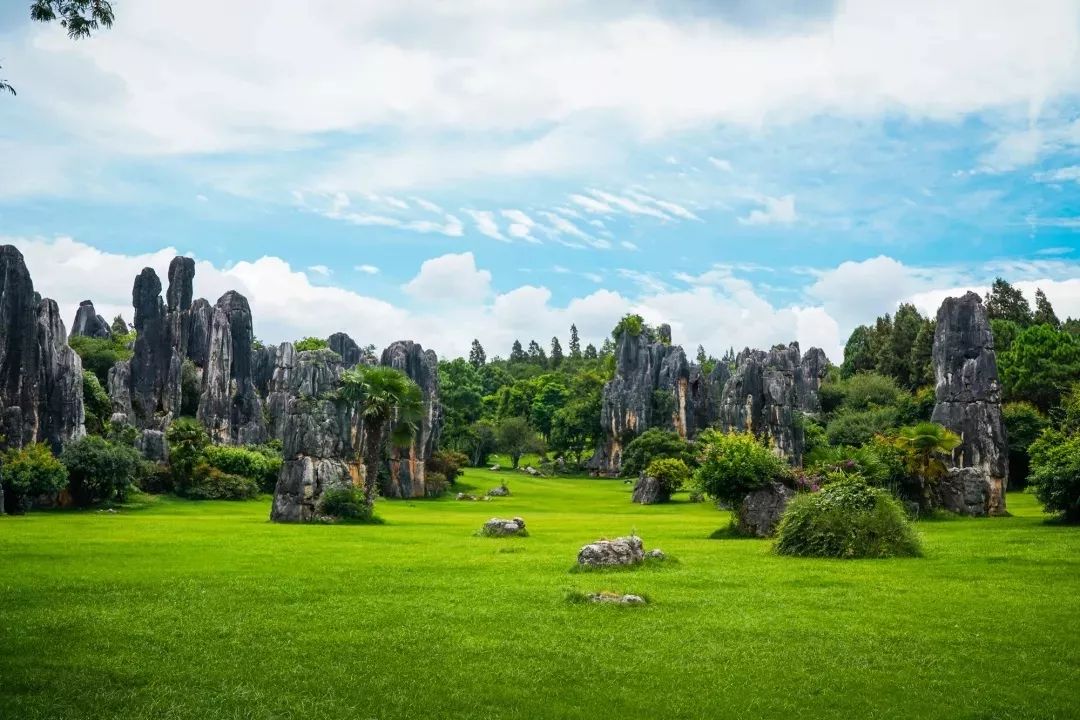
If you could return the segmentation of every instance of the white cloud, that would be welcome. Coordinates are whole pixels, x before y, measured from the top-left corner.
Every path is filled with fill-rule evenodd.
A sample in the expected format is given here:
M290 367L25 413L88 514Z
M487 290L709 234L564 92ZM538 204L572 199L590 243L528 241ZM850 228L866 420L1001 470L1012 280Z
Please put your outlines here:
M360 265L356 265L354 269L359 272L371 275L379 274L380 269L376 266L369 264L362 264Z
M635 251L639 249L637 245L630 241L622 240L624 241L620 241L620 246L623 248L631 251Z
M325 265L317 264L319 265L312 265L307 268L310 272L320 275L324 277L329 277L332 273L331 269Z
M466 209L463 211L468 215L473 218L479 232L486 236L504 242L508 240L501 232L492 212L488 211L481 211Z
M532 234L533 229L536 227L536 223L532 218L522 211L517 209L505 209L501 211L502 216L511 221L508 231L510 235L516 238L523 239L535 243L540 242Z
M797 218L794 195L787 195L779 198L769 197L762 197L760 201L762 208L752 210L747 216L738 218L740 223L748 225L781 224L792 224Z
M708 159L709 163L719 170L730 173L733 169L731 163L727 160L710 156Z
M470 252L456 254L448 254L424 261L417 276L402 287L407 293L417 299L442 303L464 303L481 301L491 293L491 272L484 270L478 270L475 263L475 256Z
M1040 182L1067 182L1074 181L1080 183L1080 165L1074 165L1049 171L1036 173L1033 178Z

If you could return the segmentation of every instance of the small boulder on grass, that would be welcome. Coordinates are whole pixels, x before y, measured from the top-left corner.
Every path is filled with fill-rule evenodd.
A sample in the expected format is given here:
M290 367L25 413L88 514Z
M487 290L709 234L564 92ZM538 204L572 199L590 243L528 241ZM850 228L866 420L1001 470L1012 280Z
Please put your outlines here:
M511 519L492 518L486 522L481 530L482 535L490 537L501 537L516 536L523 537L528 535L526 528L524 519L520 517L516 517Z
M577 561L580 566L601 567L637 564L643 562L645 555L642 538L635 536L617 538L613 540L599 540L582 547L579 552Z
M493 497L506 497L512 495L505 483L502 483L501 485L491 489L487 493L487 495Z
M603 591L595 593L590 593L586 596L590 602L601 604L642 605L647 604L647 600L642 596L634 594L621 594L608 591Z

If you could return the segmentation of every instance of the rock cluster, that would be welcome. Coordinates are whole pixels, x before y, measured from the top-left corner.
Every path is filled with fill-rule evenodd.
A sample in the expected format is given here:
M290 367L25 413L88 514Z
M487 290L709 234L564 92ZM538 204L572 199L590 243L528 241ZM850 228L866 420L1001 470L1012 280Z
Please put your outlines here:
M220 298L215 306L212 318L208 359L204 370L197 417L206 428L215 442L226 444L257 444L267 439L261 400L256 390L253 373L253 336L251 310L245 297L234 291L229 291Z
M410 341L397 341L388 346L382 353L381 364L395 368L405 373L420 387L423 395L423 417L409 446L405 448L393 447L390 452L389 472L381 487L382 496L394 498L423 497L427 494L425 465L435 449L442 426L442 412L439 400L438 359L434 351L424 349L420 344Z
M647 604L647 600L642 596L634 594L622 594L605 591L595 593L591 593L586 596L591 603L605 604L636 605L643 605Z
M931 419L960 435L961 443L953 452L950 465L967 472L950 474L940 486L940 500L945 507L968 515L1004 514L1008 472L1007 440L1001 410L1001 396L992 333L986 311L978 295L970 292L961 297L946 299L938 311L933 353L936 384L936 403Z
M491 489L486 494L491 497L506 497L511 495L509 488L504 484Z
M85 433L81 360L67 344L67 333L54 300L41 298L35 291L22 255L13 245L0 246L0 439L3 447L20 447L31 442L48 442L56 452L69 440L80 437Z
M603 439L589 466L602 473L617 473L625 445L648 428L672 430L689 439L708 426L750 431L769 439L778 452L797 463L802 458L803 438L799 415L820 412L819 387L829 364L823 350L812 348L802 355L796 342L767 351L746 349L738 355L733 368L719 361L709 374L688 360L681 347L670 344L670 328L662 324L654 336L624 332L616 344L616 376L603 387L601 423Z
M579 566L600 567L637 564L644 561L645 553L642 539L636 536L618 537L613 540L599 540L584 546L580 549L577 560Z
M737 512L737 526L741 535L764 538L772 536L788 504L795 495L795 491L780 483L771 483L766 486L750 493L745 497Z
M511 519L492 518L484 523L481 533L486 536L495 537L518 536L527 536L527 532L524 519L520 517L515 517Z
M111 329L105 318L98 314L91 300L84 300L80 304L71 328L69 339L80 336L102 339L110 338L112 334Z

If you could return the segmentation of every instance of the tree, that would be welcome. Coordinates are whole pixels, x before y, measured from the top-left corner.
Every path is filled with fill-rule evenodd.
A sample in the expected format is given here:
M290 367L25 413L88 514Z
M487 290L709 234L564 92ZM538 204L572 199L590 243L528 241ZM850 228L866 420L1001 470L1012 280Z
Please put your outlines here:
M182 417L171 424L165 433L169 448L170 469L176 489L182 492L194 481L194 471L202 452L210 443L210 439L206 431L196 419Z
M542 368L546 368L548 363L546 354L540 345L534 340L530 340L527 353L527 361L530 363Z
M132 351L128 346L128 336L115 335L110 338L97 338L85 336L77 336L70 338L69 345L80 357L84 369L94 373L97 377L101 385L106 386L109 371L118 361L128 359L133 355Z
M486 364L486 354L479 340L477 339L473 339L469 355L469 362L473 367L478 369Z
M910 352L910 365L911 369L910 382L910 387L914 389L934 384L935 380L932 359L934 337L936 330L936 320L924 319L921 323Z
M1045 325L1033 325L1020 332L1007 351L998 355L998 364L1007 399L1011 401L1029 401L1045 414L1058 404L1071 383L1080 377L1080 338Z
M902 387L913 390L919 386L918 379L923 375L922 368L916 369L913 365L913 352L919 333L923 328L925 319L912 304L904 303L899 306L893 319L891 332L883 344L884 348L884 360L879 365L879 371L895 378Z
M596 347L592 343L588 343L584 351L583 356L585 360L598 360L598 355Z
M1029 448L1049 425L1047 418L1029 403L1023 402L1005 403L1001 410L1005 427L1009 453L1009 489L1018 489L1025 486L1030 470Z
M531 381L531 400L528 416L533 427L544 436L549 436L552 428L553 417L558 410L565 405L570 393L566 383L566 376L562 374L547 374L538 377Z
M483 415L483 385L480 373L472 363L461 358L457 358L451 361L439 361L440 400L443 410L443 426L441 436L441 442L444 447L461 450L469 443L469 427Z
M646 323L641 315L628 313L616 324L611 333L611 339L618 343L624 333L636 338L645 332L647 338L651 339L652 331Z
M1000 277L994 280L991 290L986 299L986 308L989 319L998 319L1009 320L1016 323L1022 327L1026 327L1032 323L1032 312L1029 304L1022 292Z
M725 433L712 428L701 433L698 441L701 457L701 463L694 473L695 482L703 492L720 501L733 505L739 505L748 493L783 477L787 470L782 460L750 433Z
M844 349L844 358L841 368L841 376L847 378L861 372L873 371L876 367L876 360L873 349L873 329L864 325L856 328L849 337Z
M470 464L476 468L486 464L487 457L497 449L498 443L495 427L490 421L482 420L470 425L464 448L467 452Z
M68 478L67 470L61 462L55 458L48 446L43 443L31 443L20 449L12 449L2 454L2 475L5 509L9 514L23 514L30 508L33 498L44 495L51 495L60 491L66 485Z
M1031 468L1029 482L1047 512L1059 514L1065 522L1080 523L1080 435L1068 436L1048 429L1030 446Z
M990 322L992 335L994 342L994 348L999 358L1005 352L1009 350L1022 329L1017 323L1008 320L998 319L992 319Z
M31 19L40 22L50 22L59 18L61 26L65 28L71 40L89 37L92 32L103 26L107 28L111 27L114 21L114 14L109 0L35 0L31 6Z
M17 94L14 88L6 81L0 78L0 94L4 91L10 92L13 96Z
M129 334L129 327L128 325L121 315L117 314L114 318L111 324L111 330L114 335L125 335Z
M560 342L557 337L552 337L550 349L550 364L552 369L557 369L562 362L564 357L562 348Z
M519 340L515 339L513 343L511 352L509 358L509 363L515 363L524 362L528 359Z
M83 391L85 414L85 425L87 432L97 435L103 434L112 413L111 401L96 375L88 370L83 370Z
M926 484L936 482L946 473L946 467L940 456L950 454L961 442L958 435L936 423L930 422L921 422L916 425L900 428L894 442L908 454L906 460L909 470Z
M294 348L297 352L319 350L324 349L329 347L329 343L326 339L308 336L299 340L294 343Z
M675 458L659 458L652 461L645 470L645 475L656 479L659 483L661 500L666 501L670 499L671 495L681 489L690 477L689 469L683 460Z
M525 453L537 451L543 446L535 431L524 417L505 418L496 428L497 441L499 450L509 455L514 469L518 468L520 459Z
M113 444L98 436L90 435L68 443L61 456L61 460L67 469L72 497L80 506L87 506L98 502L118 500L123 501L129 488L135 485L141 464L141 456L135 448L121 444Z
M629 442L623 450L621 457L620 472L623 476L634 476L645 470L653 460L664 458L680 459L690 464L693 459L690 444L675 432L656 428L650 428Z
M708 357L704 348L700 343L697 348L696 357L696 361L699 366L703 366L708 361Z
M581 359L582 355L579 334L576 325L572 324L570 330L569 354L570 358L576 360Z
M1040 289L1036 289L1036 308L1033 317L1034 324L1048 324L1056 329L1060 328L1061 324L1050 302L1044 292Z
M383 366L360 366L343 372L337 394L339 401L355 405L362 419L366 447L364 489L364 502L369 509L373 508L377 485L378 471L388 440L397 445L405 445L411 440L423 416L423 396L419 386L403 372L395 368Z

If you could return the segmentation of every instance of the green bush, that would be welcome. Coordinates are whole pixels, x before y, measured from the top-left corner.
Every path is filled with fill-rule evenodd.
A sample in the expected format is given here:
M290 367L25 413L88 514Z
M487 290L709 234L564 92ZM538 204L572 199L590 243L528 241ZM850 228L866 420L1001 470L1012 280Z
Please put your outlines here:
M182 494L188 498L202 500L215 499L238 500L250 499L258 494L258 487L255 481L247 477L224 472L204 462L200 462L194 468L191 481L181 489Z
M786 478L788 469L784 462L771 450L750 433L735 432L727 433L711 429L703 432L697 440L701 455L701 463L694 473L694 479L699 489L719 501L731 504L739 503L745 495L774 481Z
M5 511L12 514L23 514L29 509L34 498L44 495L50 495L58 492L64 488L68 479L67 469L52 453L48 446L42 443L32 443L20 449L12 449L2 454L2 463L0 469L4 492Z
M456 482L457 476L461 474L463 468L469 465L469 459L465 454L451 450L441 450L434 453L428 461L428 470L433 472L440 473L451 483Z
M264 446L237 447L233 446L209 445L202 450L200 460L224 473L241 476L254 481L262 492L273 492L283 460L280 453Z
M425 476L425 496L430 498L439 497L445 494L449 489L450 484L446 476L442 473L435 471L428 471Z
M97 435L103 435L110 420L112 409L110 398L96 375L88 370L83 370L83 391L85 415L85 425L87 432Z
M690 471L686 464L683 460L675 458L659 458L652 461L645 470L645 474L658 480L660 484L661 493L665 498L669 498L675 492L681 489L690 477Z
M129 335L115 335L111 338L96 338L85 336L76 336L69 339L69 346L80 356L84 370L92 372L98 379L101 385L107 385L108 372L117 361L129 359L133 354L129 344L134 341L134 332Z
M71 494L76 504L86 506L100 502L123 501L128 490L135 484L143 469L141 456L134 448L126 445L110 443L102 437L90 435L71 442L64 449L60 459L67 469Z
M346 488L332 488L325 491L319 501L318 510L320 514L337 519L361 522L367 522L373 520L372 509L366 504L363 493L359 488L350 487Z
M855 477L830 484L819 492L799 494L791 501L778 526L775 550L781 555L842 558L878 558L922 555L920 541L899 503L885 490L868 486L862 479Z
M1080 523L1080 435L1069 436L1047 429L1029 448L1031 467L1028 482L1047 512L1060 515L1067 523Z
M829 443L833 445L860 446L870 441L875 435L888 433L898 425L897 409L890 407L877 407L872 409L862 410L842 409L830 420L826 428L826 433Z
M621 475L629 477L636 476L646 469L653 460L664 458L680 459L689 466L694 460L691 445L675 432L652 428L639 435L626 445L622 453L620 471Z
M298 352L305 351L320 350L328 348L329 344L326 339L309 336L301 339L294 343L294 349Z
M210 438L203 426L194 419L182 417L172 423L166 432L166 437L169 447L169 458L175 489L182 494L193 483L195 468L200 460L203 451L210 443Z

